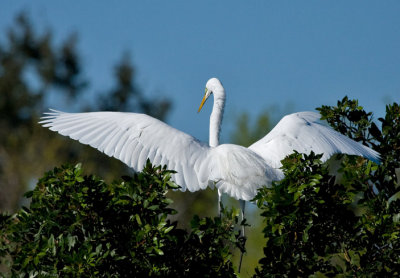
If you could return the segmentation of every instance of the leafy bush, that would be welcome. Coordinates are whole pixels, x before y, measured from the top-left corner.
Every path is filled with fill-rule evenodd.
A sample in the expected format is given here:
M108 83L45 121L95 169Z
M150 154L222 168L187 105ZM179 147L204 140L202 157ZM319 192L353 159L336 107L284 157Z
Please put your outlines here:
M12 277L49 277L151 277L155 276L164 277L235 277L231 258L231 251L236 246L242 246L242 241L234 228L238 221L238 212L223 210L223 218L193 218L191 233L177 228L177 223L172 223L166 218L176 212L167 206L172 202L165 197L167 190L179 188L169 179L172 172L160 167L153 167L148 163L143 172L130 177L124 177L122 182L109 185L94 176L83 176L81 166L63 166L47 173L38 183L34 190L25 194L33 199L29 208L23 208L13 216L1 218L0 257L8 260Z
M348 277L392 277L400 274L400 189L396 173L400 166L400 109L398 104L388 105L386 111L386 117L378 119L382 124L381 130L372 121L372 114L364 111L356 101L345 98L335 107L324 106L319 109L323 117L337 130L352 138L372 147L382 154L382 163L378 165L359 157L339 156L341 165L338 174L329 169L329 163L320 162L321 155L312 154L306 155L295 153L286 158L283 162L284 179L270 189L262 188L256 198L265 220L264 236L268 240L264 250L265 257L260 260L260 266L256 271L255 277L330 277L341 275Z

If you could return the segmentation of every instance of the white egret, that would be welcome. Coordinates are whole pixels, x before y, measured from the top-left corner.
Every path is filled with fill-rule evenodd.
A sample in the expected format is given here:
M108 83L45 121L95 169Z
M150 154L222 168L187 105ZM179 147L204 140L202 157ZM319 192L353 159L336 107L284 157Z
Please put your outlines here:
M232 144L225 144L219 145L219 137L226 97L224 88L219 80L212 77L206 84L205 93L198 111L200 111L203 105L210 95L214 94L214 103L210 119L209 144L201 142L189 135L145 114L113 112L68 113L52 110L43 117L40 123L52 130L95 148L110 156L117 158L138 172L143 168L148 157L154 165L162 164L178 172L171 178L181 186L181 190L195 191L209 187L217 187L220 201L220 196L223 192L240 201L243 214L245 201L252 200L261 186L271 186L272 181L281 179L283 175L280 169L282 159L295 150L301 153L308 153L312 151L323 154L322 160L326 160L335 153L343 153L362 156L374 161L379 161L379 154L373 150L351 139L318 122L320 115L314 112L301 112L288 115L281 119L274 129L263 138L247 148Z
M210 119L209 144L201 142L189 135L145 114L113 112L68 113L52 110L43 117L40 123L52 130L95 148L110 156L117 158L138 172L143 168L148 157L153 165L166 164L168 168L178 172L171 178L181 186L181 190L195 191L209 187L216 187L219 195L218 202L219 208L222 192L240 201L243 220L246 201L252 200L261 186L271 186L272 181L281 179L284 175L280 169L282 158L296 150L301 153L308 153L312 150L316 153L323 153L322 160L326 160L335 153L343 153L362 156L374 161L379 162L379 154L373 150L351 139L318 122L320 115L313 112L301 112L288 115L281 119L274 129L263 138L247 148L238 145L228 144L219 145L219 137L226 97L224 88L219 80L212 77L206 84L205 93L198 111L200 111L203 105L210 95L214 94L214 103Z

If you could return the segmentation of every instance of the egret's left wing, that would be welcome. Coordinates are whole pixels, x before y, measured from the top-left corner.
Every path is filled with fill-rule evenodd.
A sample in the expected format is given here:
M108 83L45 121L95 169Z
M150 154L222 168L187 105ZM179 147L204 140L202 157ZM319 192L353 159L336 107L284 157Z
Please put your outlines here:
M182 187L182 191L188 190L193 191L204 189L208 186L208 179L209 167L214 167L209 155L209 146L199 141L193 137L170 126L156 119L144 114L131 113L111 112L67 113L54 110L42 118L40 123L54 131L91 146L108 155L120 160L137 171L142 170L148 157L154 165L167 165L168 169L178 171L172 178Z
M281 167L280 161L286 156L295 151L308 154L312 151L318 154L323 153L323 162L336 153L342 153L362 156L378 163L380 158L379 153L359 143L320 123L320 114L313 112L299 112L288 115L282 118L280 122L264 137L250 146L249 148L261 156L273 167Z

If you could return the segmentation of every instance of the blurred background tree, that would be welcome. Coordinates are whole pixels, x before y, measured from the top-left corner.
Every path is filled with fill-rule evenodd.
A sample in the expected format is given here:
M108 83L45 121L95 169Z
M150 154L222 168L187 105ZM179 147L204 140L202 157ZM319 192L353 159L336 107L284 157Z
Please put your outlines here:
M111 159L103 154L79 143L61 137L41 127L37 123L42 112L54 103L50 99L66 103L75 110L113 110L143 112L164 120L171 108L169 101L165 99L157 100L147 98L135 83L135 71L128 54L123 54L121 61L114 67L115 79L114 87L101 93L101 97L96 98L90 103L84 103L80 101L84 94L88 94L90 88L89 83L84 76L82 69L81 58L77 51L77 34L72 34L63 42L59 45L55 44L51 31L47 31L42 34L36 32L29 17L22 13L15 17L15 23L9 29L5 40L0 40L0 203L0 211L15 211L20 204L22 195L29 185L33 185L38 177L46 170L65 161L82 161L86 169L92 173L100 173L107 179L113 179L129 171L125 165L115 159Z

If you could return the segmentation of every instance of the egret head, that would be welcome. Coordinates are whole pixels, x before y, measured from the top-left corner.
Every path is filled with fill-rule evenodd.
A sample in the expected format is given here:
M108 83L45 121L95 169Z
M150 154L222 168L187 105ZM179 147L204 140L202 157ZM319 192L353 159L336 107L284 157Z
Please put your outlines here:
M205 102L211 94L223 88L221 82L216 78L210 78L206 84L205 93L199 108L198 111L199 112L200 112Z

